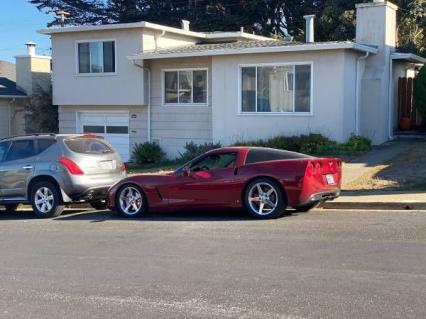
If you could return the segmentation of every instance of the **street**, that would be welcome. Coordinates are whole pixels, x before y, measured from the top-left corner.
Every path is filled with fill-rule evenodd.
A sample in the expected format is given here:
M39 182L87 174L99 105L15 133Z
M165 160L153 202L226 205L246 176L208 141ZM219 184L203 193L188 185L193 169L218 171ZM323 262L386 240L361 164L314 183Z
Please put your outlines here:
M51 220L37 220L28 210L12 214L0 213L0 318L11 318L299 318L425 318L426 311L426 213L411 211L341 211L315 210L308 213L296 214L276 220L260 221L247 219L244 214L237 212L207 213L203 212L151 214L139 220L124 220L109 212L76 211Z

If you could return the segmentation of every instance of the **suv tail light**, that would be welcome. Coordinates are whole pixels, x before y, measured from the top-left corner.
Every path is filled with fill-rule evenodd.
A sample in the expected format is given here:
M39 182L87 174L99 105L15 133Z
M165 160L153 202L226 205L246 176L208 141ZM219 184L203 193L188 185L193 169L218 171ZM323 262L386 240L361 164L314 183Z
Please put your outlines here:
M69 173L73 175L84 175L84 173L80 167L73 161L70 159L66 157L60 157L59 160L60 163L65 166Z

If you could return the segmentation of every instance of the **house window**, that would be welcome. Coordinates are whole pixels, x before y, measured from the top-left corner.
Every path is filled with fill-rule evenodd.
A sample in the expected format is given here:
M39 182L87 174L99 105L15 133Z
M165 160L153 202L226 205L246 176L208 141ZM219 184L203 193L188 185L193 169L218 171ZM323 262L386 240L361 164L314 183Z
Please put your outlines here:
M95 42L82 42L78 43L78 71L80 74L101 73L115 73L115 41L97 41Z
M186 70L182 70L164 71L164 104L207 104L207 69L198 70L200 69Z
M296 65L258 66L249 66L241 68L241 113L311 113L311 64L298 64Z

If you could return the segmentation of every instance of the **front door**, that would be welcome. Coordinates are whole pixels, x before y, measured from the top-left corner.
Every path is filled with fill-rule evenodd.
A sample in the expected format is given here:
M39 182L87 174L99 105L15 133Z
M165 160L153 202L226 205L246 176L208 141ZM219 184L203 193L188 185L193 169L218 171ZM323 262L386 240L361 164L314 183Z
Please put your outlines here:
M11 143L6 154L4 154L3 159L0 163L0 182L1 196L5 199L25 198L27 193L27 188L28 182L33 173L35 163L34 162L35 147L33 140L16 140Z
M199 160L191 164L189 168L189 174L183 173L175 179L174 183L168 186L169 205L176 206L186 206L190 205L197 206L222 206L233 205L232 201L235 197L235 193L238 189L235 173L235 169L237 153L215 153L204 156Z

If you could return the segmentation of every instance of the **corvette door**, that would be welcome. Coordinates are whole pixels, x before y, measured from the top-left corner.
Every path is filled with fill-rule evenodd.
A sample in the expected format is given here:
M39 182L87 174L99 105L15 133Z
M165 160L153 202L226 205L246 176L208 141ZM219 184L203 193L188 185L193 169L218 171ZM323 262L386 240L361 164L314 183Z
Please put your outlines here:
M176 179L176 183L169 186L169 204L177 206L183 205L205 206L232 206L235 201L235 194L239 192L239 188L235 173L235 164L238 153L220 153L218 154L211 154L207 155L191 165L188 174L183 174Z

